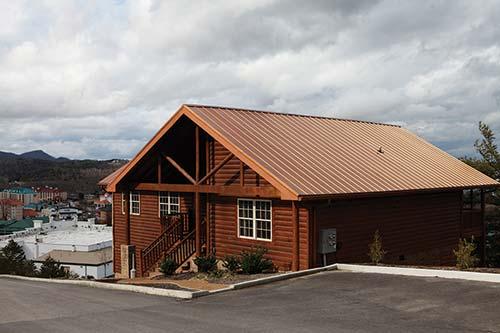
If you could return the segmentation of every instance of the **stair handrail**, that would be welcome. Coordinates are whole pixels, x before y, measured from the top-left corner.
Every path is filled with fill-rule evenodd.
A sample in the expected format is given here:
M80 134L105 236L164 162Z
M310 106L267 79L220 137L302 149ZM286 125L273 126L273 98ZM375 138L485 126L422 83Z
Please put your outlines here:
M184 227L185 219L181 217L179 220L169 225L162 234L149 244L148 246L141 250L142 266L142 271L143 273L153 266L160 258L164 256L165 252L171 247L178 241L183 238Z

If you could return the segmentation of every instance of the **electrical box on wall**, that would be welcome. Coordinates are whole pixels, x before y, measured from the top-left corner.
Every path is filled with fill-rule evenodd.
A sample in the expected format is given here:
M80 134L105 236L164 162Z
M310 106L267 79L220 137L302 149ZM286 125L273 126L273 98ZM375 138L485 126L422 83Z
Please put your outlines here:
M326 254L336 252L337 246L337 237L336 228L330 228L328 229L324 229L320 230L320 234L318 246L319 246L318 252L321 254Z

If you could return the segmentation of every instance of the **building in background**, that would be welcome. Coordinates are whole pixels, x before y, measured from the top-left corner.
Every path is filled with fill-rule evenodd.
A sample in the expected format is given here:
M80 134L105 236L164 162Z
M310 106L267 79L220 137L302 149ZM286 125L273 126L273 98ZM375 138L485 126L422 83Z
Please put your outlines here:
M23 207L23 218L35 218L41 215L41 213L36 210L32 208Z
M68 193L64 191L57 188L46 186L44 187L39 187L35 189L35 190L38 195L39 202L40 201L66 201L68 198Z
M25 205L33 203L38 203L39 199L37 193L34 189L25 187L20 187L16 188L5 189L0 192L0 199L12 199L20 201Z
M21 201L13 199L0 199L0 220L9 220L7 221L15 220L19 220L23 219L23 204Z
M0 220L0 235L8 235L16 233L21 232L34 227L34 219L30 218L25 218L25 219L10 221L4 220ZM49 217L38 217L36 220L42 221L42 223L49 223ZM1 244L0 247L1 249Z
M11 239L23 247L27 259L35 262L36 266L40 267L43 261L49 256L57 260L71 272L84 277L103 278L113 274L112 253L112 228L104 225L96 225L94 218L86 221L70 220L55 220L51 218L46 224L42 219L32 221L31 227L0 237L0 248L4 247Z

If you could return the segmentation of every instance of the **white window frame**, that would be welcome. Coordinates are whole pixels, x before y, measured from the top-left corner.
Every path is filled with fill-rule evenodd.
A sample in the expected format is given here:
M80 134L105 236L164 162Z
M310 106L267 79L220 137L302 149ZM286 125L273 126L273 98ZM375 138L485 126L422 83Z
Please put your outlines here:
M140 193L137 191L131 191L129 197L129 209L130 215L140 215ZM133 210L134 203L137 203L138 205L138 212L134 213ZM136 195L137 195L137 200L133 200L133 196Z
M161 217L162 205L166 206L167 208L167 214L172 214L172 206L177 206L178 208L177 212L174 213L180 213L180 196L178 192L167 192L161 191L159 192L158 193L158 211L159 217ZM162 204L161 200L162 196L167 198L167 202ZM177 198L177 203L173 203L172 200L173 197Z
M125 210L125 201L126 203L125 196L125 195L122 191L121 196L121 211L122 215L125 215L126 211Z
M273 219L272 202L271 200L267 200L244 198L237 198L237 233L239 238L247 239L251 239L261 241L272 242L272 238L273 234L272 230L273 228ZM265 202L269 203L270 219L265 221L270 221L270 239L264 238L257 238L257 230L256 207L256 202ZM252 201L252 211L253 237L247 236L242 236L240 233L240 201ZM246 219L243 216L242 219ZM258 220L263 220L262 218Z

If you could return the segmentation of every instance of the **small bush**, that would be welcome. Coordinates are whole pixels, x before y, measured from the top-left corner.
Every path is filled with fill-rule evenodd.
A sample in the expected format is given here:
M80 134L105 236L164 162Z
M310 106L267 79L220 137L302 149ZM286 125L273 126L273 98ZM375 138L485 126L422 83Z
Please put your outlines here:
M219 279L223 278L226 274L227 273L223 270L220 270L216 269L211 271L208 273L208 278L211 279Z
M194 258L194 262L198 268L198 272L203 272L205 273L213 271L217 269L217 260L215 256L211 255L206 255L208 256L201 256Z
M222 266L230 272L232 273L236 273L240 268L241 267L241 263L240 259L236 256L232 255L226 255L223 260L223 262Z
M64 277L64 278L68 276L68 274L64 268L65 267L61 267L60 263L49 256L42 264L40 269L39 276L43 278L59 278Z
M272 269L273 265L272 261L264 257L267 252L267 249L263 247L256 247L249 251L243 251L241 255L241 269L244 274L257 274Z
M371 262L375 264L376 265L381 261L387 252L383 250L382 244L382 240L380 236L380 234L378 230L376 230L374 234L373 242L369 245L369 251L368 255L370 258Z
M476 247L474 243L474 239L473 236L470 242L465 239L459 239L458 249L453 251L457 261L457 267L460 269L468 269L474 267L478 264L479 260L475 255Z
M164 274L165 275L169 276L173 274L177 268L178 267L177 263L173 260L169 258L167 258L163 260L160 265L160 272Z

